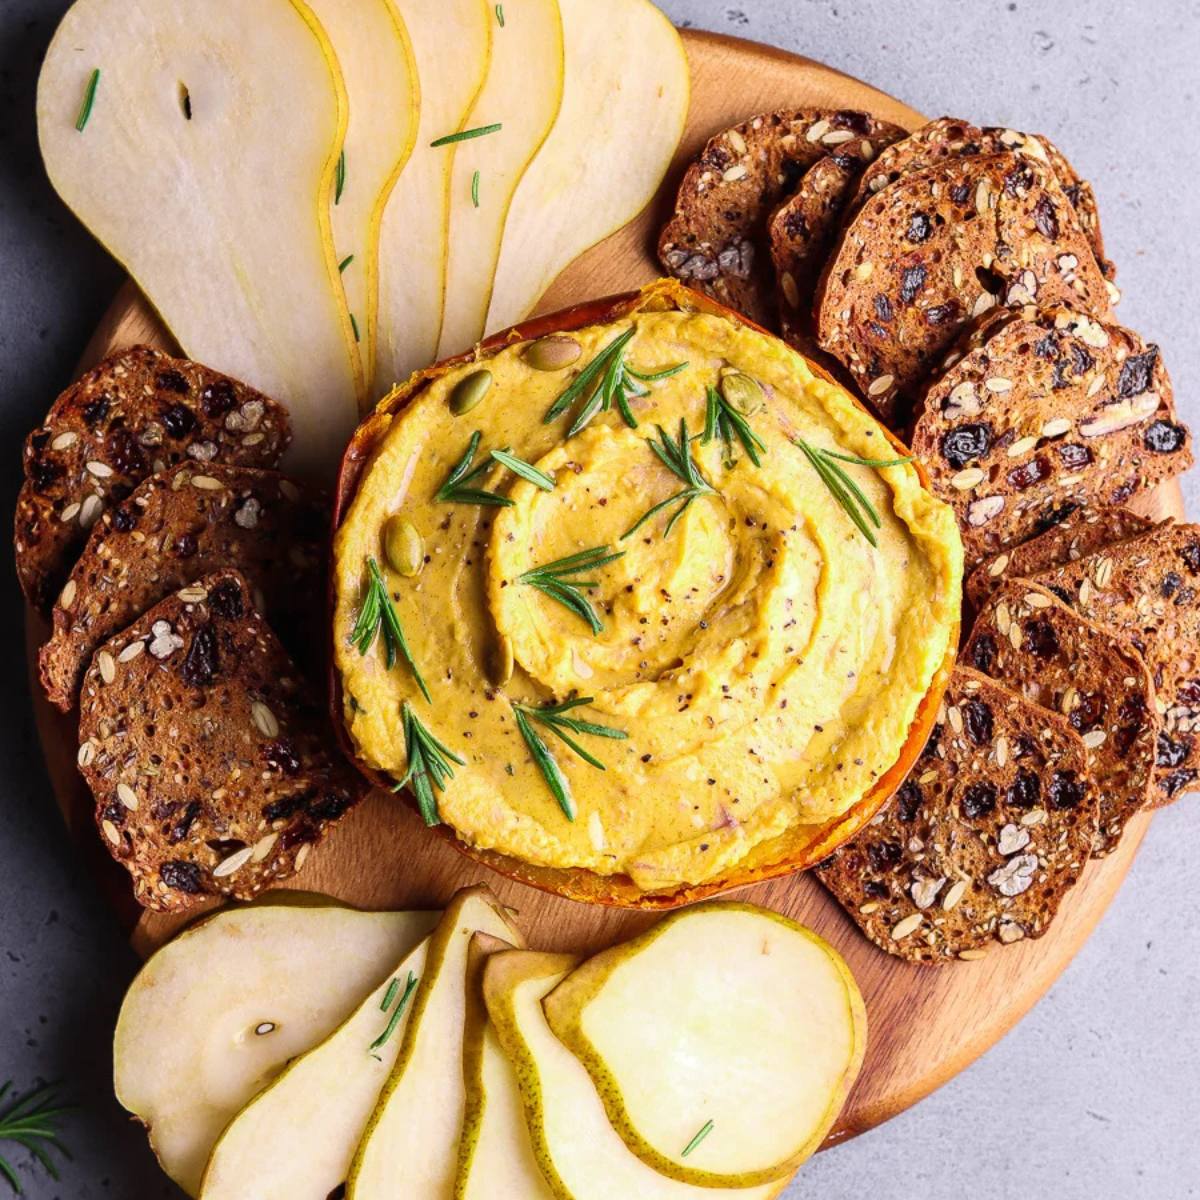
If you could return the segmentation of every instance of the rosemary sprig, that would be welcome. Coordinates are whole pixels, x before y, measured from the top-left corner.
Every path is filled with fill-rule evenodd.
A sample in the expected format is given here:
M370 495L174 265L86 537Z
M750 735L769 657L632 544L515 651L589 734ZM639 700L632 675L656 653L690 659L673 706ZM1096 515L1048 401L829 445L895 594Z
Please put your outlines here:
M507 450L493 450L491 454L491 458L544 491L552 491L555 486L554 478Z
M861 458L812 446L797 437L795 444L800 448L827 488L860 532L874 548L878 544L872 526L877 529L881 527L880 517L863 491L839 463L844 462L854 465L877 468L902 465L912 461L910 457L885 460Z
M343 273L355 259L355 255L351 253L342 260L338 265L339 273Z
M335 205L339 203L344 190L346 179L346 159L345 150L343 149L340 154L337 162L335 174Z
M431 149L492 134L502 129L502 123L495 123L449 134L436 139L430 143Z
M718 389L710 386L707 390L707 402L705 427L701 438L702 444L708 444L718 435L724 444L726 465L731 467L733 463L733 442L735 435L746 454L756 467L761 466L760 454L766 454L766 446L754 432L745 415L727 401Z
M435 494L435 500L441 502L471 504L496 507L512 507L513 501L496 493L471 485L492 466L492 457L487 455L477 466L472 466L481 438L481 432L477 429L472 435L464 455L451 470L443 484Z
M447 781L454 777L450 761L462 766L466 762L436 738L422 723L406 701L402 707L402 720L408 765L407 770L396 786L396 790L410 784L416 796L421 814L427 826L441 824L434 790L443 791Z
M588 572L621 558L625 552L610 552L605 545L582 551L530 570L519 576L517 582L532 586L576 614L589 625L594 635L603 631L603 625L590 601L583 593L581 589L598 587L597 580L576 578L582 572Z
M691 454L691 446L686 419L681 418L678 440L674 440L658 425L659 441L650 440L647 444L665 466L684 483L685 487L666 499L655 504L621 535L621 540L628 538L657 513L674 504L679 505L668 521L663 536L669 536L675 524L694 500L703 495L716 495L716 490L704 477Z
M387 669L392 669L399 653L405 659L426 701L432 698L413 656L376 559L368 556L366 590L356 623L351 633L351 642L364 657L382 630Z
M679 373L688 366L687 361L654 373L642 373L629 366L625 359L628 346L636 331L632 327L597 354L547 410L543 423L550 423L583 397L587 397L568 431L568 436L573 436L584 428L599 411L609 411L615 402L629 428L638 428L638 423L629 404L629 396L642 397L650 394L646 384L657 382Z
M568 820L574 821L577 810L568 782L545 742L533 726L534 721L550 731L588 764L600 770L606 770L605 765L575 740L568 732L621 740L629 736L624 731L565 715L572 710L592 703L594 697L585 697L560 703L537 707L519 704L512 705L517 725L537 766Z
M710 1119L704 1124L684 1149L681 1156L685 1158L698 1147L701 1143L712 1131L714 1127L714 1122Z
M418 982L416 974L410 970L403 993L392 1011L388 1022L382 1033L369 1047L369 1051L373 1053L387 1043L393 1035L405 1011ZM398 976L390 984L381 1007L386 1012L400 986Z
M52 1148L70 1159L70 1154L59 1140L55 1122L70 1106L56 1104L55 1088L51 1085L34 1090L23 1097L14 1097L0 1113L0 1141L13 1142L27 1150L46 1170L54 1180L59 1180L57 1168L47 1151ZM7 1181L16 1195L24 1194L14 1167L0 1155L0 1177ZM0 1103L10 1094L12 1080L0 1085Z
M480 205L480 190L481 174L478 169L473 172L471 187L471 197L473 206L477 209Z
M86 86L75 126L77 132L83 132L90 118L94 104L101 73L100 69L96 68L92 71Z

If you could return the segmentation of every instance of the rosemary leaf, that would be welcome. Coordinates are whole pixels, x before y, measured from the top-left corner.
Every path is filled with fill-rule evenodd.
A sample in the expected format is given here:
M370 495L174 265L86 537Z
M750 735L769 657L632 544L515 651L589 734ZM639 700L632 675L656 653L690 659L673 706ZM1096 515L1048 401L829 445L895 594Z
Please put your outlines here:
M479 208L480 204L480 187L481 175L479 170L475 170L472 177L471 188L471 195L472 203L475 208Z
M355 341L357 343L361 342L360 332L358 324L355 316L352 312L350 315L350 321Z
M395 1007L383 1032L368 1048L372 1052L378 1050L389 1041L394 1034L399 1023L417 986L418 980L414 972L410 971L403 993ZM382 1008L386 1012L396 992L399 988L399 978L394 978L389 986Z
M506 450L493 450L491 454L491 458L544 491L552 491L556 485L553 477Z
M498 24L502 29L505 25L505 17L503 4L495 4L495 13Z
M344 258L338 265L339 274L344 272L354 260L355 256L353 253Z
M834 460L843 457L812 446L800 439L796 439L795 443L802 451L826 487L869 543L875 548L878 544L871 527L881 528L881 519L864 493L843 468Z
M425 699L431 700L430 693L412 654L377 561L374 557L368 557L366 590L356 623L350 635L351 643L364 657L382 631L386 666L390 671L400 655L405 659Z
M402 708L402 722L408 763L406 773L397 783L397 789L411 784L422 816L427 826L441 824L434 792L444 790L446 782L454 777L450 761L465 766L465 761L436 738L422 723L406 700Z
M691 454L691 443L686 420L681 418L678 440L673 440L662 427L658 426L659 441L647 441L648 446L668 470L686 485L682 490L654 505L620 536L620 540L627 539L656 514L671 505L678 505L664 529L664 536L669 536L675 525L693 501L702 495L717 495L716 489L706 480Z
M513 505L513 501L496 493L469 485L491 467L491 455L476 466L472 465L481 440L481 432L477 429L471 437L464 455L452 469L442 485L435 494L435 500L447 503L460 503L496 507L509 507Z
M0 1114L0 1141L10 1141L24 1148L43 1166L53 1179L58 1180L57 1168L47 1151L52 1149L69 1158L69 1153L60 1141L55 1126L58 1118L71 1107L56 1103L56 1091L52 1084L30 1092L23 1097L15 1097ZM21 1184L14 1168L4 1157L0 1155L0 1177L7 1181L17 1194L22 1194ZM0 1086L0 1101L9 1094L12 1084L11 1080Z
M913 456L909 456L891 459L869 459L827 450L821 452L824 457L835 459L852 464L866 467L879 468L891 467L909 464L914 461Z
M538 734L521 708L515 706L514 713L517 725L537 766L540 770L551 792L569 821L574 821L577 810L567 779L550 753L545 743Z
M495 123L446 135L435 140L430 143L431 148L436 148L492 134L502 129L502 123Z
M710 1119L704 1124L688 1144L682 1152L681 1157L685 1158L693 1152L712 1131L714 1127L714 1122Z
M746 455L757 468L761 466L760 454L766 454L766 446L754 432L746 416L726 400L718 389L709 386L707 393L705 428L701 440L703 445L711 442L714 436L720 436L726 448L727 466L733 466L732 449L734 437L740 442Z
M340 154L337 163L335 173L335 205L339 203L343 193L346 181L346 159L345 150L343 149Z
M580 552L527 571L517 578L517 582L531 586L575 613L588 624L595 636L603 630L603 625L590 601L580 589L598 587L596 580L575 578L582 572L590 571L622 558L625 552L610 552L605 545Z
M86 86L75 126L77 132L83 132L90 118L94 104L101 73L100 69L96 68L92 71Z

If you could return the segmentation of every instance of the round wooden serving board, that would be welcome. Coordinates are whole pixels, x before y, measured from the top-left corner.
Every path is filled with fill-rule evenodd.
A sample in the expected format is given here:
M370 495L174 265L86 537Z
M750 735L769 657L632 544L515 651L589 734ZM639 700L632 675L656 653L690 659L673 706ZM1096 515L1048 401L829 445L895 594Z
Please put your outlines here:
M1120 885L1147 825L1145 816L1131 823L1117 854L1090 865L1047 936L996 951L983 960L924 970L887 956L865 940L814 880L802 874L741 890L738 897L785 913L820 932L843 953L864 992L869 1016L869 1045L863 1072L830 1139L840 1141L894 1116L950 1078L1005 1034L1042 995L1084 942ZM684 165L713 133L760 111L796 106L860 108L912 129L926 119L894 98L820 64L765 46L685 29L692 74L691 110L680 153L657 199L642 216L571 264L543 299L538 311L552 311L590 298L631 289L660 274L652 254L655 233L670 205ZM571 903L492 875L425 831L415 813L386 793L375 792L351 813L288 886L328 894L355 906L374 909L438 907L460 886L483 880L514 908L531 945L546 950L592 951L636 933L655 920L655 916ZM76 722L51 710L34 684L39 726L54 789L71 831L94 864L105 891L128 919L135 947L145 955L171 937L185 920L137 911L124 872L110 860L95 833L91 800L75 768ZM142 341L170 348L171 340L132 283L121 291L85 353L83 367L122 346ZM1180 490L1174 485L1162 488L1142 510L1156 516L1183 516ZM27 622L31 659L45 633L44 625L34 616Z

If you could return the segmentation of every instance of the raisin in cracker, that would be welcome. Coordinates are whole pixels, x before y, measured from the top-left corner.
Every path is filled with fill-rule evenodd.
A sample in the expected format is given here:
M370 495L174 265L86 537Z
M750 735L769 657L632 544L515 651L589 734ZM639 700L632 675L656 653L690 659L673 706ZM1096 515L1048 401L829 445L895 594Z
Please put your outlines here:
M238 572L224 571L209 575L167 598L99 649L84 679L78 764L96 799L96 823L106 847L131 874L140 904L161 911L182 911L214 895L248 899L301 868L309 851L362 794L360 781L333 749L319 693L310 689L254 606L251 586Z
M911 962L938 966L957 958L979 958L994 945L1044 935L1064 896L1077 881L1088 856L1096 820L1096 798L1088 780L1085 747L1063 718L1042 709L971 669L959 667L954 672L939 721L926 750L887 808L857 836L817 867L818 876L868 938L883 950Z
M1067 513L1060 522L1028 541L992 556L982 562L967 578L964 593L970 606L978 611L991 592L1008 577L1028 577L1083 557L1106 546L1140 534L1152 528L1155 522L1123 508L1099 509L1084 507Z
M242 571L255 589L259 605L296 656L316 674L322 645L323 592L327 561L328 513L324 503L305 493L297 484L275 472L214 464L203 467L185 464L143 482L125 501L109 509L97 524L52 613L52 636L39 652L40 677L49 700L65 712L70 710L81 678L96 648L152 605L197 577L228 566Z
M1183 792L1196 790L1200 772L1200 526L1163 523L1149 531L1062 566L1037 574L1033 579L1057 595L1087 619L1128 639L1147 662L1156 691L1156 706L1163 722L1158 741L1154 806L1166 805Z
M853 142L876 137L888 126L863 112L820 109L801 109L762 114L714 136L686 172L678 192L674 212L660 233L657 255L668 273L767 327L774 323L774 291L766 229L767 217L784 197L789 196L810 165L836 149L844 153Z
M1161 725L1154 704L1154 687L1144 659L1110 632L1085 620L1046 589L1016 577L1000 584L976 619L960 660L1040 705L1066 717L1089 751L1088 766L1098 794L1098 826L1092 857L1103 857L1116 848L1130 818L1145 807L1152 794L1157 740Z
M868 399L888 421L902 419L914 391L973 320L997 304L1067 304L1094 317L1108 318L1110 306L1105 283L1072 208L1051 170L1031 157L1007 152L943 160L935 166L906 175L868 200L846 227L817 289L816 316L820 345L844 364Z
M1076 508L1118 506L1193 465L1190 435L1176 413L1171 383L1158 349L1129 330L1063 307L1006 309L969 334L962 353L923 390L911 441L914 454L927 466L932 491L956 510L968 570L989 556L1034 537Z
M104 360L56 398L42 426L29 435L24 446L24 482L18 498L15 522L17 575L28 601L40 611L47 611L101 512L122 501L146 477L186 461L270 468L277 465L292 436L286 409L257 391L198 364L173 358L148 346L135 346Z

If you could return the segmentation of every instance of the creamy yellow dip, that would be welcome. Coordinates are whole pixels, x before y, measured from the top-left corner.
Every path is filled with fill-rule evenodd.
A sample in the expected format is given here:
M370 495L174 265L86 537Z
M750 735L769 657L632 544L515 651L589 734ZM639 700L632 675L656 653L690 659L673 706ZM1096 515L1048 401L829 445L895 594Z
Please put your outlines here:
M818 824L847 811L898 758L918 706L948 650L960 609L962 550L952 511L927 493L911 465L879 469L843 464L881 517L877 548L868 544L793 440L866 458L896 457L878 424L784 344L720 317L678 312L641 312L625 320L572 333L583 352L573 367L549 373L529 366L521 343L436 380L393 420L366 469L336 541L335 654L343 685L346 725L363 760L398 779L408 769L400 708L406 699L429 730L466 761L438 797L440 816L464 841L536 864L626 875L647 892L724 877L756 849L798 824ZM683 416L693 436L704 430L707 391L733 367L763 384L766 403L748 419L766 449L757 468L735 441L732 467L720 440L692 442L693 455L717 494L696 498L666 537L668 509L623 541L620 536L651 506L684 486L649 449L658 424L675 436ZM587 363L633 324L626 362L645 374L686 362L687 368L630 401L639 427L629 428L615 407L567 439L578 406L547 424L544 413ZM537 705L580 696L595 698L571 715L626 731L627 740L577 738L607 769L590 766L546 730L540 731L574 794L578 816L568 821L516 729L511 702ZM389 671L379 643L362 656L349 639L361 606L367 557L379 558L405 633L433 698L427 704L402 660ZM548 493L498 465L478 482L516 502L503 510L436 501L434 496L478 429L481 455L506 446L556 480ZM517 578L532 568L601 545L625 555L592 573L598 586L586 592L604 625L598 636L575 614ZM401 512L423 536L427 562L413 579L389 571L380 539L388 519ZM455 386L484 364L495 382L479 407L455 417L448 401ZM510 649L512 677L500 679Z

